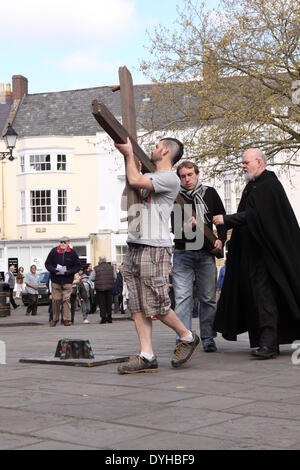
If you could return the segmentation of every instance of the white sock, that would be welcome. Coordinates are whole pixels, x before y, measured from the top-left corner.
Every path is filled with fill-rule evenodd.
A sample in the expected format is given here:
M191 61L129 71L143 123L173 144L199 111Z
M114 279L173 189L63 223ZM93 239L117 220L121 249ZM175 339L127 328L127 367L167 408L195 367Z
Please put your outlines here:
M154 357L155 356L148 353L142 352L140 353L140 357L142 357L148 360L149 361L151 361Z
M180 338L181 341L191 342L193 339L193 335L191 331L190 334L188 336Z

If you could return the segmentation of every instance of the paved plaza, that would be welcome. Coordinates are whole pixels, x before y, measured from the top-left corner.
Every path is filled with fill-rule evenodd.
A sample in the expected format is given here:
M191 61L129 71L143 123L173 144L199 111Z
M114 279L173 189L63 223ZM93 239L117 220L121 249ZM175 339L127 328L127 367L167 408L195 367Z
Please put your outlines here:
M157 373L120 376L117 372L117 363L87 368L59 365L27 364L18 362L22 358L54 355L58 341L64 338L89 339L96 357L107 358L134 355L139 349L133 321L116 315L112 324L99 325L99 313L90 316L90 324L83 324L78 311L75 326L49 328L47 307L39 307L39 316L27 318L24 306L12 311L10 317L0 318L0 340L6 344L6 365L0 365L0 449L14 450L132 450L273 449L300 449L300 365L292 364L292 353L298 357L290 345L283 346L281 355L276 360L258 361L249 359L248 335L242 335L236 343L225 342L221 337L217 337L218 353L205 353L199 348L191 362L183 368L174 370L170 364L175 339L173 333L158 321L153 324L154 347L158 357L159 369ZM197 320L193 319L195 329L199 329Z

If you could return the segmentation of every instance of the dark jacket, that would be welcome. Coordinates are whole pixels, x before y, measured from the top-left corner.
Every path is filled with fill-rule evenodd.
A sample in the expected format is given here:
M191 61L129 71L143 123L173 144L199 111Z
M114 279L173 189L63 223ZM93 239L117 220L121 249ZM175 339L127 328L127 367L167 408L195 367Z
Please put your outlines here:
M78 289L79 297L84 300L87 300L92 301L92 289L89 283L87 283L87 284L89 288L88 291L85 287L84 283L82 281L80 284L79 282Z
M49 254L46 260L45 265L46 268L50 273L51 282L59 284L72 284L74 278L74 274L78 272L81 268L81 264L77 254L74 250L69 247L64 253L59 246L52 249ZM56 268L58 264L62 266L66 266L67 272L63 275L56 275Z
M207 224L210 229L213 230L212 220L213 216L220 214L225 214L225 210L222 201L217 192L213 187L207 186L203 199L209 211L208 216L211 222ZM187 240L184 236L182 233L182 238L174 238L175 249L182 250L186 250L186 243L192 244L194 240ZM224 247L227 237L227 230L225 226L218 225L217 229L218 237L222 242ZM203 249L209 251L212 249L209 243L204 239ZM171 216L172 226L172 232L175 233L174 224L174 212ZM195 210L194 203L187 199L183 196L186 201L186 204L192 204L193 209ZM184 221L183 216L181 221Z
M113 290L115 282L113 268L109 263L103 262L99 264L94 268L95 274L95 279L93 280L95 285L95 290L98 291L102 291Z

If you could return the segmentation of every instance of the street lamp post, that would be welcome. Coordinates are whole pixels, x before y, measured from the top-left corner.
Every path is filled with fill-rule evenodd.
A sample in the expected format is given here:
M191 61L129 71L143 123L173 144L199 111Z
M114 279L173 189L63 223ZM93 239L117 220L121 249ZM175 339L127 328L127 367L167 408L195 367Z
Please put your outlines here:
M16 132L12 127L10 123L9 123L5 133L3 136L6 146L8 150L7 152L0 152L0 156L1 160L4 160L7 156L10 161L11 161L15 160L12 154L14 147L15 147L18 134Z

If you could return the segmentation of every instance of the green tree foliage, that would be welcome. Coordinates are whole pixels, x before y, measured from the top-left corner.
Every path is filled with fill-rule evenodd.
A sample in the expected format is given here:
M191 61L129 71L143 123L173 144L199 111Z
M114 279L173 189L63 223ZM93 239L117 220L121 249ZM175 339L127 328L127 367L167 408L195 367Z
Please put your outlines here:
M196 0L186 0L183 8L179 10L176 25L172 32L162 26L151 33L150 61L141 63L141 69L157 85L152 87L151 104L145 101L147 120L142 123L150 135L154 131L161 133L186 129L184 138L189 150L189 155L206 164L207 174L216 175L226 170L235 170L240 164L241 153L247 148L258 147L265 152L270 163L286 168L300 165L299 157L300 143L300 102L291 86L299 80L300 56L300 7L299 0L221 0L218 10L206 11L203 4Z

